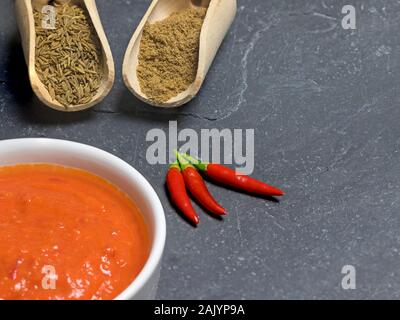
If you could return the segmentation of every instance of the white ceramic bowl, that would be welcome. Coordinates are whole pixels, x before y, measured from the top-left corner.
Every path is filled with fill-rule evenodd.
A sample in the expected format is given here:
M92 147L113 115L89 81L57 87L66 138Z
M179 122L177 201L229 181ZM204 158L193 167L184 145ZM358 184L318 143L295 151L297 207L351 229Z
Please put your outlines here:
M166 226L163 208L157 194L146 179L137 171L127 163L105 151L83 144L61 140L38 138L30 138L0 141L0 166L24 163L50 163L73 167L88 171L106 179L117 186L131 197L141 210L147 223L152 241L151 253L142 271L126 290L115 299L121 300L136 299L154 299L156 293L159 277L161 260L164 248L166 235Z

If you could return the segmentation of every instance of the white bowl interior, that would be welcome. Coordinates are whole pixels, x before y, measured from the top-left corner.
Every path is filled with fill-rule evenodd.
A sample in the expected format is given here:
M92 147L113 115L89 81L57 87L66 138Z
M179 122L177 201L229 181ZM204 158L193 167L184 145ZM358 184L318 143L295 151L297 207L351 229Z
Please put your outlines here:
M143 176L128 164L120 159L102 150L82 144L68 141L51 139L35 138L28 139L20 139L0 141L0 166L11 165L26 163L49 163L72 167L85 170L97 175L105 179L114 184L127 194L137 205L141 211L147 224L152 242L151 252L147 262L142 271L135 280L117 299L132 299L142 289L157 270L163 252L165 241L165 218L162 206L158 197L155 191Z

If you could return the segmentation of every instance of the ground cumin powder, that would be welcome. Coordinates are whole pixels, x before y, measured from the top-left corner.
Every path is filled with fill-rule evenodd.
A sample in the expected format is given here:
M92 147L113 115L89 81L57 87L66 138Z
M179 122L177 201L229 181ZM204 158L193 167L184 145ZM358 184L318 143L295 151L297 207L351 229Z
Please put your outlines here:
M205 9L187 9L180 12L174 13L164 20L156 22L152 24L147 24L144 29L140 46L139 59L139 64L137 70L137 74L142 92L151 100L158 102L165 102L187 89L194 81L196 77L198 62L200 33L207 10Z

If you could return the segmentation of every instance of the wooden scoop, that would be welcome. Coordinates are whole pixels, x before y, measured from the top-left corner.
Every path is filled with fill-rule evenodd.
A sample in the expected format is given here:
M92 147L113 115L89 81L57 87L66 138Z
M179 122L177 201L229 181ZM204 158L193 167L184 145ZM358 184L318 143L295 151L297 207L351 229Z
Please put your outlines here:
M151 105L161 107L178 107L188 102L195 97L202 85L209 69L222 42L227 32L235 17L237 9L237 0L153 0L149 8L132 37L127 49L124 60L122 72L125 84L136 97L145 102ZM140 47L142 32L147 22L153 23L164 19L174 13L191 7L204 7L208 9L201 32L198 67L195 81L183 92L164 103L157 103L148 99L141 90L137 74L138 58Z
M97 93L89 103L65 107L51 97L47 89L40 80L36 71L35 64L36 38L34 15L34 9L41 10L43 6L52 2L49 0L15 0L17 20L20 32L26 62L28 66L31 85L34 92L41 101L48 106L54 109L62 111L78 111L86 109L95 105L104 99L111 89L113 85L115 74L114 63L110 47L103 29L97 9L95 0L56 0L57 3L64 3L70 1L75 4L80 4L81 7L85 9L90 17L100 44L103 63L103 76L102 83Z

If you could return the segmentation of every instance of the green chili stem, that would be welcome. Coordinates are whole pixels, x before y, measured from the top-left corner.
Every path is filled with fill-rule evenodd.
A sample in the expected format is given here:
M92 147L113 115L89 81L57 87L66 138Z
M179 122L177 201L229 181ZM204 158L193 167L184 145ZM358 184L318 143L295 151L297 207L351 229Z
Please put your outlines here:
M187 154L182 154L181 156L185 158L187 162L188 161L193 165L199 170L202 171L206 171L209 163L207 162L202 162L202 161L195 158Z
M177 158L178 161L183 172L186 168L193 167L194 169L194 166L177 151L175 151Z
M169 167L170 169L175 168L179 170L180 172L181 170L181 168L177 159L176 161L169 165L171 166Z

